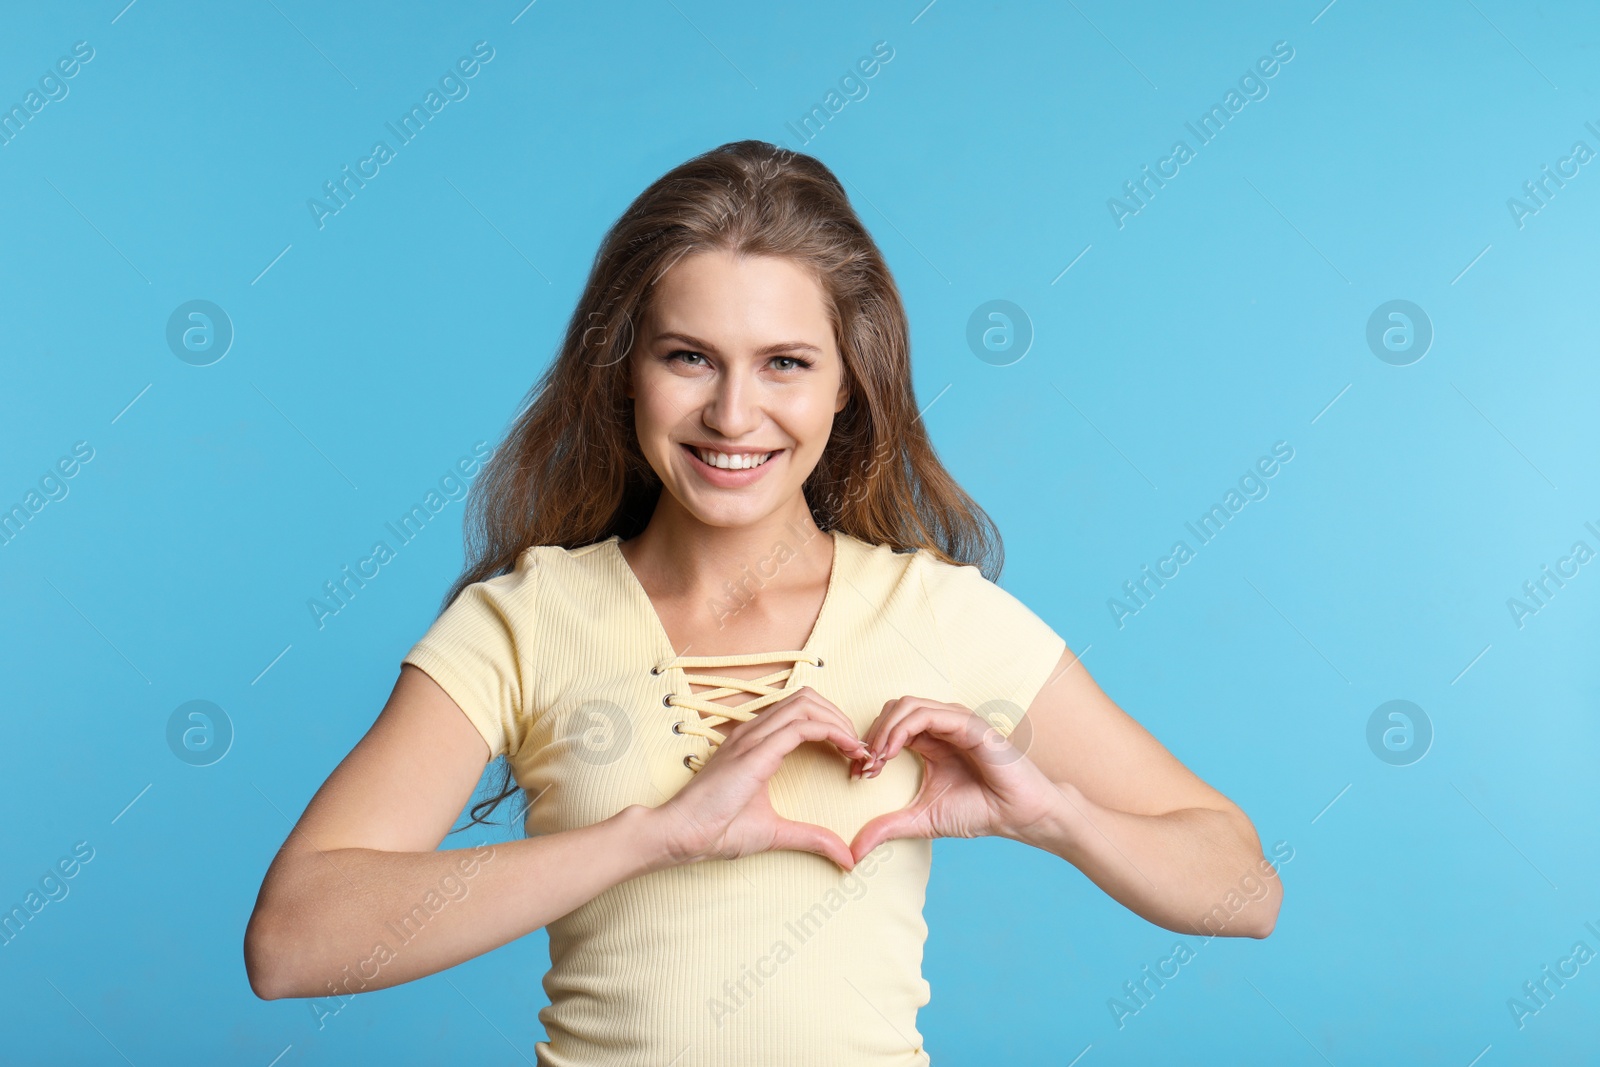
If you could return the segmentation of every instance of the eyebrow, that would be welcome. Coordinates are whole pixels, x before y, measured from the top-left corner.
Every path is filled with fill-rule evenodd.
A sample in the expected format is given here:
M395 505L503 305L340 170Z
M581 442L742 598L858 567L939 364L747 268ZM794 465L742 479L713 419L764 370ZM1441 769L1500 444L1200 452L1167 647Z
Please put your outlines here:
M821 350L810 343L799 341L771 343L757 350L757 356L764 356L791 351L807 351L818 355L822 354ZM658 343L668 340L673 340L714 353L720 353L716 346L687 334L669 331L658 334L652 343Z

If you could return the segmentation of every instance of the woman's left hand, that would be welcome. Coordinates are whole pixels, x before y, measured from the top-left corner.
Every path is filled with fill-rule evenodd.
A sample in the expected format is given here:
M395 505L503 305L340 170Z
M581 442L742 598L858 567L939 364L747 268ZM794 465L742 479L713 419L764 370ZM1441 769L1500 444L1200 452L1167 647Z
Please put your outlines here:
M904 809L871 818L855 836L850 849L858 861L884 840L902 838L1002 836L1022 840L1026 830L1054 812L1063 801L1062 793L1016 745L983 718L964 706L908 696L889 701L863 739L871 750L881 755L877 768L909 748L924 758L923 780L917 796Z

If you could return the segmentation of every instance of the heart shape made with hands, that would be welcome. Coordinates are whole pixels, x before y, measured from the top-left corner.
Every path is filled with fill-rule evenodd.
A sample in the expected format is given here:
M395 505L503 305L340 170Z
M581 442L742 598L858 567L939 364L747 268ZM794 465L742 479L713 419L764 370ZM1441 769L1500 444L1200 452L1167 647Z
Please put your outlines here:
M985 705L983 715L961 705L910 697L890 701L863 739L875 757L861 768L867 777L876 777L886 765L909 751L922 758L922 782L915 797L902 808L873 817L860 828L849 846L857 863L883 841L898 838L973 837L1004 834L1016 825L1025 825L1048 808L1047 780L1024 756L1031 733L1023 716L1021 733L1008 712ZM852 761L852 776L859 761Z

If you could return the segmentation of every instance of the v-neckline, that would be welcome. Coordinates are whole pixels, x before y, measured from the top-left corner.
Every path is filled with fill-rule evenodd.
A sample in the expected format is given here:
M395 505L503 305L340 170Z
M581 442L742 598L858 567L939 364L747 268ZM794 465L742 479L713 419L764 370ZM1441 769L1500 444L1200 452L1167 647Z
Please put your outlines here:
M660 644L670 653L672 662L682 658L692 658L692 652L678 653L652 600L620 548L620 535L613 534L604 542L610 545L613 557L621 572L624 581L641 603L645 613L652 622ZM831 560L828 581L823 600L806 640L799 650L810 654L830 617L830 610L836 598L835 593L840 580L845 550L845 535L839 530L830 528L827 532L833 543L833 555ZM755 653L728 653L727 656L762 654L767 651L789 651L776 649Z

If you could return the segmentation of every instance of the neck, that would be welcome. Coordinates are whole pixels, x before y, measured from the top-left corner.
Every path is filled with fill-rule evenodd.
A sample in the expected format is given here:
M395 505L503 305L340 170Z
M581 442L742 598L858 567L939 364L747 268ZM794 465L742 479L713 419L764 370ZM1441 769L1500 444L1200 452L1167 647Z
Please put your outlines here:
M721 593L729 583L743 587L754 581L759 587L804 585L826 580L833 558L832 538L817 526L802 496L793 505L755 522L736 526L711 526L695 517L664 492L644 531L619 546L630 565L655 594L666 598L697 597Z

